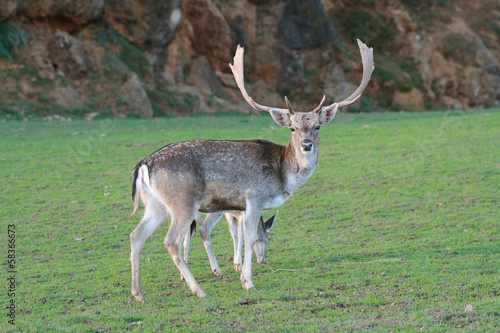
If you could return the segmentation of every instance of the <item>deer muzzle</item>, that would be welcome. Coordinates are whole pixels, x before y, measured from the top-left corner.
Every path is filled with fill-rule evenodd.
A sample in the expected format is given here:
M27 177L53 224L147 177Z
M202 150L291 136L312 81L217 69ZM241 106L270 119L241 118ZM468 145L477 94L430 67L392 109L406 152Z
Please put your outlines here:
M312 151L313 147L313 141L309 139L307 139L301 142L301 148L304 152L308 152Z

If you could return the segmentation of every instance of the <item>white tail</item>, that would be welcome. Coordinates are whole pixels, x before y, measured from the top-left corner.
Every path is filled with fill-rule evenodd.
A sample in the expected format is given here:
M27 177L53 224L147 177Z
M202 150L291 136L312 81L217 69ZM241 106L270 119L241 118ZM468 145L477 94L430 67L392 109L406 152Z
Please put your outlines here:
M135 167L133 189L134 215L139 206L139 197L145 204L145 215L131 235L132 292L138 301L144 301L140 281L140 252L147 238L169 217L171 222L164 244L191 291L201 297L209 295L197 282L188 267L181 253L182 241L193 222L197 220L198 212L212 213L226 211L244 211L243 229L245 250L241 278L244 289L253 289L251 270L252 249L256 243L259 223L263 210L276 208L285 202L312 174L318 162L321 126L332 120L338 108L352 104L358 99L369 81L373 68L373 50L358 40L363 63L363 77L360 87L346 100L323 107L324 99L313 111L304 113L294 111L289 101L285 97L286 109L268 107L255 103L245 90L243 76L243 49L238 47L231 69L244 98L253 107L260 111L269 112L276 123L291 130L291 139L287 146L282 146L266 140L234 141L220 141L198 140L169 144L141 160Z

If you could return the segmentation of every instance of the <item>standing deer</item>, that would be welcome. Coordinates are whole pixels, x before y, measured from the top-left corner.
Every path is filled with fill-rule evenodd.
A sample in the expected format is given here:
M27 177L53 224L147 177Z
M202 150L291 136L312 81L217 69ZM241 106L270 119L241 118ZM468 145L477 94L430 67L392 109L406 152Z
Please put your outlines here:
M234 268L237 272L241 272L242 256L243 228L244 212L231 211L225 213L226 218L229 225L229 229L233 240L234 250L233 263L234 261ZM205 219L200 226L200 232L210 263L212 270L216 276L222 276L216 257L211 244L211 231L225 212L208 213ZM267 250L269 242L269 232L273 227L277 217L278 212L265 222L262 217L259 220L256 241L253 247L256 257L258 263L265 263L267 254ZM186 234L184 240L184 261L188 263L188 254L192 233L194 230L193 225Z
M169 144L141 160L135 167L132 196L134 203L133 216L138 210L141 199L145 205L145 213L140 223L131 234L132 293L138 301L142 302L144 298L140 282L140 252L147 238L170 216L171 222L164 244L191 291L199 297L209 296L207 292L198 284L182 256L181 249L183 239L199 211L208 213L233 210L245 212L243 227L245 248L241 280L244 289L254 289L251 273L252 249L256 241L259 220L264 209L273 209L283 204L312 174L318 162L320 137L319 132L321 126L331 121L339 108L347 106L358 100L368 83L374 68L373 61L373 50L358 40L363 66L363 77L360 85L351 96L341 102L323 106L325 99L311 112L295 112L285 96L286 109L264 106L255 102L245 90L243 72L243 48L238 46L234 59L234 65L229 64L236 82L245 100L256 110L270 113L276 123L291 130L291 139L286 147L266 140L230 141L195 140Z

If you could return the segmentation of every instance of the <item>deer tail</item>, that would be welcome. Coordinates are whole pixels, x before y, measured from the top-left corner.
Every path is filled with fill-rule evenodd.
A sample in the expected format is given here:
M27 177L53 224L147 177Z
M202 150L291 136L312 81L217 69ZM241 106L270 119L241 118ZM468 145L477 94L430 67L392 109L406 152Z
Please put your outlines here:
M134 169L134 177L132 189L132 197L134 206L132 214L128 218L128 219L134 216L137 212L139 208L140 204L140 195L141 189L151 194L151 185L149 175L149 170L147 165L139 163Z

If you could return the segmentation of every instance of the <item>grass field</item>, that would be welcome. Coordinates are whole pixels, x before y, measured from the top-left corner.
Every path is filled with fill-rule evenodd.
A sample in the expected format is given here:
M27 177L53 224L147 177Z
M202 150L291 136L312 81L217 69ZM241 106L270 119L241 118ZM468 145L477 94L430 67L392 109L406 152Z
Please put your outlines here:
M376 331L500 331L500 110L478 111L368 114L341 114L321 129L320 162L314 174L279 210L280 215L271 236L267 265L253 264L253 279L258 291L243 291L238 274L232 270L232 241L225 222L221 221L213 231L213 243L224 277L219 279L213 275L199 235L192 240L189 267L202 286L212 297L204 299L192 296L162 244L167 231L166 224L147 241L142 254L142 282L147 303L137 303L130 294L129 234L140 220L140 215L126 221L132 209L131 193L132 169L139 160L166 143L197 138L212 139L267 139L283 144L289 142L289 130L277 126L269 116L227 115L145 120L135 119L59 122L0 122L0 216L3 230L0 244L3 272L1 330L11 332L67 331L71 332L164 331L357 331L362 329ZM8 225L15 225L15 296L9 296L8 264ZM7 308L13 298L16 306L15 325L8 324Z

